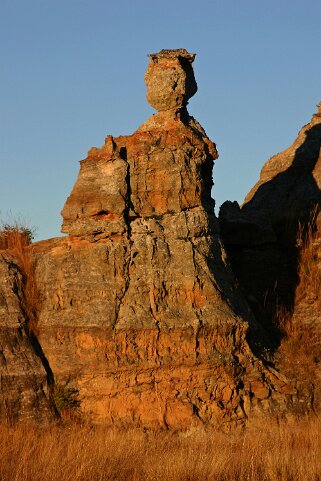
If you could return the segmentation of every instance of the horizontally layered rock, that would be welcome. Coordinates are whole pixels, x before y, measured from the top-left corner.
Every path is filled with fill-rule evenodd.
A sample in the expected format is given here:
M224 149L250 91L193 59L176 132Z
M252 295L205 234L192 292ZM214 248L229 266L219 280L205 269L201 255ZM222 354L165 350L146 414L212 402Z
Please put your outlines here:
M221 243L211 195L213 162L217 156L216 148L196 120L189 116L186 107L188 100L197 90L192 67L194 56L181 49L152 53L146 75L147 99L159 110L132 135L114 138L108 135L102 148L90 150L86 159L82 161L78 178L63 210L63 231L70 236L34 244L35 275L42 303L38 316L38 341L58 386L67 386L79 392L80 412L85 419L106 424L183 428L199 422L242 425L252 410L284 412L292 401L293 390L284 377L272 368L268 369L254 355L248 341L258 350L260 331L238 288Z

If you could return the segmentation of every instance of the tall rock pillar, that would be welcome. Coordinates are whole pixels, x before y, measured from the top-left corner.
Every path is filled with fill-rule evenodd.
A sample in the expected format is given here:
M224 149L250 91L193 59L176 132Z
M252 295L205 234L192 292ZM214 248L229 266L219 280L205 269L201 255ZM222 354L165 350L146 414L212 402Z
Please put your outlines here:
M255 330L255 321L240 293L222 247L211 193L213 164L218 152L198 122L189 115L186 108L188 100L197 90L192 65L195 56L180 48L152 54L145 78L148 100L158 111L130 136L107 137L104 147L91 149L86 159L82 161L78 178L63 210L63 231L70 236L34 246L38 279L44 301L39 318L39 341L57 381L66 382L79 392L81 414L94 422L127 425L185 427L201 422L243 424L252 408L269 409L271 392L280 381L257 360L248 344L247 337L249 325Z

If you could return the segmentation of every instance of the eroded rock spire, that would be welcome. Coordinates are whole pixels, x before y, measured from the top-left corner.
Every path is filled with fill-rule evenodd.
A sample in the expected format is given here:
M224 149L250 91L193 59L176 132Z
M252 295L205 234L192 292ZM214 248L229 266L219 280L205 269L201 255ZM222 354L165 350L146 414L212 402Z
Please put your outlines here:
M107 137L104 146L90 150L86 159L82 161L78 178L63 210L63 231L70 236L33 246L33 252L36 259L36 283L42 303L38 317L39 343L57 382L69 385L79 393L81 415L86 419L106 424L183 428L200 423L242 425L252 410L269 410L272 394L277 388L280 399L283 388L276 374L271 374L255 356L247 340L249 325L257 332L254 318L239 290L222 245L211 192L213 164L218 155L215 146L198 123L187 114L186 104L197 89L192 67L194 55L181 50L164 50L151 56L146 75L147 99L158 111L131 136Z

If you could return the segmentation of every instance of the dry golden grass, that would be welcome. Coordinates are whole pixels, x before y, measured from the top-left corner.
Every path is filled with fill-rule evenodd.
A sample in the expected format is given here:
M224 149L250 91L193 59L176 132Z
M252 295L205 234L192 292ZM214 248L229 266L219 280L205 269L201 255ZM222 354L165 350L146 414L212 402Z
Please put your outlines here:
M4 250L10 254L20 268L22 276L22 281L23 299L21 299L22 305L26 315L28 328L33 334L37 335L37 312L39 311L41 304L38 290L36 284L34 268L29 246L31 242L33 235L32 231L26 227L21 223L4 224L0 229L0 250Z
M264 419L261 425L249 427L245 432L225 434L220 432L200 428L186 433L127 431L118 431L114 429L73 426L69 427L53 426L49 428L38 428L25 425L2 426L0 430L0 481L105 481L109 480L128 481L298 481L317 481L321 479L321 422L314 418L287 425L279 425Z

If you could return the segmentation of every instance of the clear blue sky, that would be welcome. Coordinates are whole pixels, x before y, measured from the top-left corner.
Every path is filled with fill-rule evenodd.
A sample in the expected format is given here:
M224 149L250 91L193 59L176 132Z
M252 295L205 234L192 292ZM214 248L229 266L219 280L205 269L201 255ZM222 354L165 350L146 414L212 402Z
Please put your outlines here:
M218 207L226 199L241 201L256 181L263 163L272 155L285 148L293 141L300 127L308 122L321 98L321 0L162 0L0 0L0 46L1 64L0 87L0 217L5 220L10 212L12 217L21 216L37 228L37 239L43 239L60 235L60 212L77 176L79 164L91 146L101 146L106 135L130 134L154 112L145 99L144 75L148 61L146 54L165 48L185 48L197 54L194 66L199 89L189 106L190 113L200 121L210 138L216 142L220 155L214 169L214 196Z

